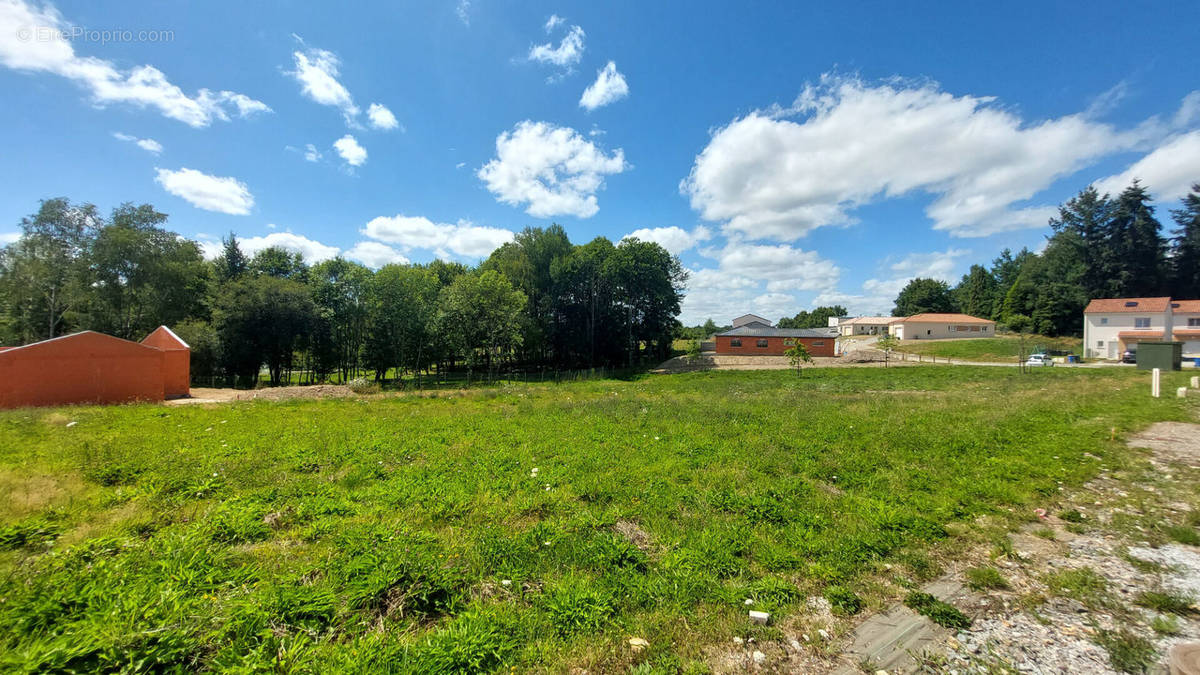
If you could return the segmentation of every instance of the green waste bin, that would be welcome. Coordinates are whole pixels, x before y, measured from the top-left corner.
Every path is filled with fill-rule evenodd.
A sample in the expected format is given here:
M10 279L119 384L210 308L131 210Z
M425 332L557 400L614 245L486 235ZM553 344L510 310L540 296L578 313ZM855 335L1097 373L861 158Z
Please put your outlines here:
M1141 370L1150 370L1157 368L1165 371L1169 370L1178 371L1182 369L1182 350L1183 344L1179 342L1139 342L1136 352L1137 368Z

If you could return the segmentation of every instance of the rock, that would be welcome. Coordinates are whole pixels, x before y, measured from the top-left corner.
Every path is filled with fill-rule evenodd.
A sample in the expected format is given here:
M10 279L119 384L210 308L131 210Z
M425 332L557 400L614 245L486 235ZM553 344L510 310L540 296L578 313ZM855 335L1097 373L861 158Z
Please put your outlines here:
M753 599L748 598L744 600L744 605L749 606L754 604L754 603Z
M770 614L766 612L752 610L747 613L751 621L752 622L759 625L764 625L768 624L770 618Z
M734 644L739 645L739 646L744 644L744 642L743 638L734 636L733 640Z
M511 586L512 582L512 581L508 579L505 579L501 580L501 585L506 587Z
M645 639L638 637L631 637L628 642L633 653L638 653L649 647L650 643Z
M828 641L830 637L829 633L824 629L818 629L818 633L821 638Z
M756 664L763 664L766 660L766 655L762 652L757 650L753 652L752 657Z
M802 648L801 644L793 638L789 640L789 646L795 651L799 652Z

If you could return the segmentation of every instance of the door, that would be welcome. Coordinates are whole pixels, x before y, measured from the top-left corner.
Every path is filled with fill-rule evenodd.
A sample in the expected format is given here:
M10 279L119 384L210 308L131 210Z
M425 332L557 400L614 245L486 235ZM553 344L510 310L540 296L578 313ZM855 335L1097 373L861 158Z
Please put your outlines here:
M1118 349L1118 341L1108 341L1108 359L1117 359L1118 357L1117 349Z

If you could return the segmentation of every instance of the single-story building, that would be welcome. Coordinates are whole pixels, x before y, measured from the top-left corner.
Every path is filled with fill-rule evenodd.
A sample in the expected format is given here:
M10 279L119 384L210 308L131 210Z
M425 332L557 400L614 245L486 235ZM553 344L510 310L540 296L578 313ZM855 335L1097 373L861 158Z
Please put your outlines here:
M22 346L0 349L0 408L91 403L101 404L137 401L160 401L164 398L186 396L189 392L190 348L167 328L161 326L141 344L92 331L85 331Z
M829 329L783 329L768 325L741 325L715 336L715 350L717 354L782 356L789 349L797 344L803 344L811 356L835 356L836 333Z
M921 313L909 317L898 319L888 325L888 333L900 340L939 339L994 337L996 322L960 313Z
M839 321L837 325L840 335L844 336L861 335L881 335L888 333L888 326L900 320L896 317L872 316L863 316Z
M732 328L736 328L744 326L752 327L767 328L772 327L772 322L765 318L757 315L749 314L745 314L732 320L731 324Z

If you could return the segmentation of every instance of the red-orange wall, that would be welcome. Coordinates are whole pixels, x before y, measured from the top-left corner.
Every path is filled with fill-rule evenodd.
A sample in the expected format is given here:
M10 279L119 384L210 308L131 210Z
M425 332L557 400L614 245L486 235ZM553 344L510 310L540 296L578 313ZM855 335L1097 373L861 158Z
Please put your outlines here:
M790 346L785 344L785 339L803 343L811 356L827 356L831 357L835 355L835 338L809 338L805 337L797 338L770 337L764 338L745 336L740 338L742 344L739 348L731 346L732 337L719 335L715 337L717 354L758 355L782 356ZM767 347L756 347L759 339L766 339L768 343ZM819 346L813 343L824 343Z
M139 400L162 400L164 396L164 358L167 352L147 346L94 332L86 332L0 352L0 408L70 404L75 403L115 403Z
M163 372L164 394L165 398L176 398L188 396L190 392L190 349L171 332L164 327L160 327L142 340L142 344L164 350Z

